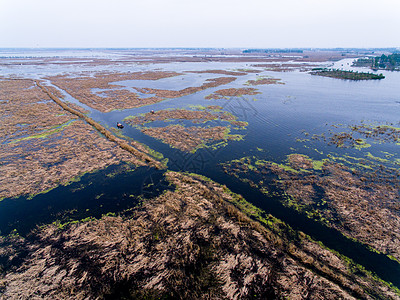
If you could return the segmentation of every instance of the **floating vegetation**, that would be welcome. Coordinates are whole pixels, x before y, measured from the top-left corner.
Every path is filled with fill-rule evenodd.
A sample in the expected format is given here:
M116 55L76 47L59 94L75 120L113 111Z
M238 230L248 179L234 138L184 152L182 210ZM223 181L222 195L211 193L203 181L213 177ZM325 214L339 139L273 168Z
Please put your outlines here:
M156 121L186 120L188 120L195 124L205 123L211 121L215 121L215 120L228 122L232 125L245 128L249 124L246 122L238 121L237 117L228 112L221 111L218 106L210 106L206 107L202 107L200 111L198 107L194 107L198 110L178 109L169 109L156 111L152 111L147 113L136 116L130 116L124 119L125 122L132 126L142 126L149 123Z
M262 85L279 84L285 84L285 83L280 81L280 79L275 78L267 76L260 76L255 80L249 80L244 84L247 85Z
M368 124L362 123L358 125L350 125L336 124L330 125L332 129L329 129L328 131L321 134L313 134L311 139L316 140L323 141L341 148L354 148L359 150L371 147L371 143L389 143L400 144L400 128L392 125L394 124ZM297 142L307 142L310 140L298 138ZM310 133L304 132L303 133L307 138ZM345 131L338 132L336 129L344 129Z
M159 127L143 128L142 132L154 138L159 139L173 147L182 151L193 152L197 151L200 148L204 148L214 141L236 141L240 140L244 137L238 134L234 135L230 134L230 130L229 127L222 126L206 127L187 127L180 125L170 125L165 127Z
M232 124L236 130L243 130L248 126L248 122L238 121L237 117L227 112L221 111L220 106L213 106L201 107L195 106L192 110L184 109L172 109L153 111L136 116L129 116L123 120L130 125L139 129L144 133L154 138L159 139L173 147L185 152L194 152L201 148L209 147L214 150L226 146L228 141L237 141L242 140L244 136L239 134L230 134ZM181 124L170 125L163 127L151 127L147 125L153 122L158 121L168 122L169 121L181 121L184 120L190 121L194 124L201 124L213 121L220 122L220 126L195 126L186 127ZM229 124L223 126L223 122Z
M260 94L260 93L257 89L253 88L230 88L226 89L222 89L215 92L205 97L205 99L211 100L212 99L216 100L217 99L222 99L232 97L239 97L245 95L253 95Z
M400 259L400 251L398 247L398 241L400 241L400 193L399 169L381 166L380 160L367 154L367 158L335 157L331 155L327 158L315 161L303 154L290 154L283 163L258 159L254 156L238 159L222 164L223 170L227 173L238 178L267 195L277 196L283 204L296 210L330 227L337 229L345 235L363 243L387 255Z

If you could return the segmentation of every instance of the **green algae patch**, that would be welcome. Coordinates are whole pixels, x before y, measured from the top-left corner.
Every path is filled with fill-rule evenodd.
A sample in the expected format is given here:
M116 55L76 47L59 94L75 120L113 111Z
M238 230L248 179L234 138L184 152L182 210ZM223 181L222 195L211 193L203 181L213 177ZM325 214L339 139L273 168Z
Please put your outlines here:
M379 157L377 157L373 155L369 152L366 152L368 153L364 156L368 157L368 158L381 163L388 163L389 161L388 159L384 159Z
M77 120L70 120L60 125L54 126L54 127L47 130L45 130L37 134L24 137L11 141L10 144L12 144L27 140L34 139L43 139L48 137L52 135L60 132L70 125Z
M366 148L372 147L371 146L371 144L368 144L365 140L361 139L356 139L355 141L354 148L358 149L359 150Z
M329 161L327 160L314 160L312 161L313 167L313 169L316 170L322 170L322 167L326 161Z

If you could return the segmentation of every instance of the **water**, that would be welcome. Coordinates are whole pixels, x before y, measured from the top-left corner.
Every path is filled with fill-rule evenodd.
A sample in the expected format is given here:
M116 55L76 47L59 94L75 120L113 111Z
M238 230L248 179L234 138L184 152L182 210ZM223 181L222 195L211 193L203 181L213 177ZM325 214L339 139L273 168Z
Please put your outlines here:
M359 124L363 121L370 122L399 124L400 107L400 73L382 72L387 78L379 81L350 81L314 76L301 72L273 72L260 70L259 75L280 78L284 85L254 86L262 93L254 96L233 97L229 99L207 100L203 98L221 88L243 88L247 80L257 78L256 74L248 74L227 85L209 89L176 99L168 99L151 106L105 113L83 106L91 117L103 125L111 127L128 116L168 108L183 108L193 105L219 105L242 121L249 122L247 130L239 133L246 135L243 141L230 142L226 147L215 150L201 149L194 153L184 153L143 134L138 130L126 125L121 133L149 146L169 159L168 167L172 170L196 172L228 186L232 191L241 194L250 202L286 222L295 229L300 230L375 272L381 277L400 287L400 265L384 256L368 250L364 246L345 238L338 232L311 220L280 204L279 199L271 199L234 178L222 173L220 163L245 156L254 155L262 159L278 161L295 152L306 154L315 159L326 158L327 153L337 153L363 157L366 151L336 148L317 141L309 141L307 147L295 139L304 137L303 131L318 134L326 131L330 124ZM60 187L46 194L39 195L30 200L25 198L7 199L0 203L0 229L4 234L15 228L21 233L27 233L39 222L45 224L61 218L77 219L89 216L97 216L109 212L117 212L137 204L137 195L142 194L153 196L164 189L162 173L151 169L142 168L132 173L117 175L111 178L103 176L113 168L84 176L81 181L66 187ZM195 70L219 69L232 70L249 67L247 63L174 63L153 65L120 65L70 67L57 65L49 65L40 69L23 65L1 66L3 74L39 78L49 75L86 71L143 71L156 69L180 72ZM207 78L226 77L226 75L186 73L180 76L153 81L141 80L117 82L126 88L143 87L176 90L191 86L200 86ZM386 151L394 154L394 159L399 157L397 146L392 144L378 144L367 150L377 154ZM353 69L346 59L334 65ZM148 182L155 182L155 192L145 189ZM79 104L79 99L74 99L64 91L68 101ZM120 55L108 50L107 55Z

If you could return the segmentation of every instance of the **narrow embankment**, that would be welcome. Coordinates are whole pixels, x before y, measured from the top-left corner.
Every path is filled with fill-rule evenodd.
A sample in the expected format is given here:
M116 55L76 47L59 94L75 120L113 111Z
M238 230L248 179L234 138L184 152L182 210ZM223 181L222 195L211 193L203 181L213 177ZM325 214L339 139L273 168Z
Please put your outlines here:
M36 80L35 81L36 85L45 93L56 103L62 107L65 110L77 116L85 121L92 126L109 140L115 143L120 147L125 150L129 152L139 159L147 163L151 166L161 170L164 166L158 161L154 159L130 145L124 140L119 138L115 136L111 133L105 128L101 125L89 117L82 113L70 107L49 91L46 87L42 85Z

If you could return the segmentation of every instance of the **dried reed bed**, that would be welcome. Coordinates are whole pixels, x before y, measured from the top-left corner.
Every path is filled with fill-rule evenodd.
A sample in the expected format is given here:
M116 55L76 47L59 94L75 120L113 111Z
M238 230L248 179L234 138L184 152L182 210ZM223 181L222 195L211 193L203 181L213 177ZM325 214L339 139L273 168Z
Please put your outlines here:
M220 78L208 79L201 86L195 87L189 87L178 91L172 90L165 90L149 88L136 88L136 90L142 93L147 94L153 94L158 97L167 98L176 98L196 93L202 91L206 89L228 84L236 80L236 77L218 77Z
M58 98L42 90L41 84L37 85L31 80L0 80L0 100L0 108L2 120L0 127L1 145L0 158L0 199L27 194L33 195L54 188L60 184L65 184L76 177L88 172L104 168L112 164L127 162L137 166L148 165L145 161L147 156L143 154L144 148L133 141L131 145L119 139L110 141L100 136L92 126L103 132L103 134L110 136L109 132L104 132L102 127L98 128L91 120L81 112L77 112L61 102L61 106L56 104L51 97ZM131 153L134 146L133 152L138 154L138 158Z
M0 81L0 113L1 117L0 128L0 135L1 143L7 143L24 136L37 134L44 130L47 130L60 125L76 117L67 114L58 106L53 104L48 95L44 93L30 80L17 80L5 79Z
M205 97L205 99L222 99L228 97L239 97L245 95L253 95L260 94L260 93L257 89L253 88L230 88L226 89L222 89L215 92Z
M205 74L217 74L235 76L243 76L248 74L248 72L242 71L237 71L219 70L204 70L200 71L187 71L187 73Z
M261 77L255 80L248 80L246 83L246 85L262 85L279 84L285 84L279 80L281 79L265 77Z
M128 80L156 80L176 76L181 74L174 72L166 72L156 71L152 72L115 73L100 73L92 76L78 77L71 77L64 75L55 76L47 78L55 85L64 90L83 103L102 112L108 112L112 110L132 108L156 103L162 101L162 98L156 97L140 98L137 94L125 89L121 89L121 86L110 84L113 82ZM104 97L98 95L91 90L95 88L108 90Z
M56 187L61 184L66 184L75 178L88 172L103 169L110 165L126 162L139 166L145 165L145 163L113 143L99 136L93 128L81 120L77 120L64 128L43 138L33 138L10 144L2 145L0 156L2 163L0 167L0 198L8 198L26 194L31 195L43 192Z
M145 94L155 94L151 97L141 98L138 94L134 93L127 89L123 89L121 86L110 83L125 80L156 80L181 75L175 72L148 71L150 72L114 73L101 73L93 76L79 77L57 76L47 78L56 86L66 91L74 97L78 99L83 103L102 112L107 112L117 109L124 109L138 107L153 104L161 101L165 98L175 98L188 95L210 88L229 83L237 79L235 77L222 77L214 79L209 79L199 87L189 87L178 91L147 88L134 88L139 92ZM103 89L101 96L92 91L96 88Z
M361 271L358 277L352 273L348 264L331 252L300 235L296 244L286 242L288 237L282 230L280 236L252 220L229 203L239 196L227 192L224 187L199 177L168 172L167 179L176 186L176 191L169 191L145 203L128 217L105 217L101 219L69 225L60 230L56 225L49 225L34 232L29 240L12 237L0 240L0 260L3 272L0 278L0 288L4 298L29 298L42 297L54 299L155 298L171 297L177 299L338 299L375 298L398 299L397 295L385 285ZM4 257L12 257L12 263L6 261Z
M41 88L51 99L59 105L65 110L77 116L82 119L93 127L103 135L110 141L115 143L121 148L129 152L134 155L138 159L147 163L151 166L155 167L159 169L163 168L162 164L152 158L146 154L140 151L131 145L129 145L126 141L115 136L98 123L84 114L69 107L68 105L52 94L42 85L37 81L36 82L37 86Z
M294 208L312 217L323 221L327 225L337 229L345 235L355 239L385 254L390 255L400 260L400 220L399 191L396 187L385 181L381 182L378 176L372 176L377 170L373 170L359 174L353 170L340 164L327 160L318 167L305 155L293 154L288 157L287 165L279 165L275 163L266 161L238 160L225 167L225 171L242 179L255 174L260 176L258 180L250 183L261 189L267 189L269 181L262 176L268 177L271 173L276 175L280 178L275 183L288 197L285 204ZM394 180L398 182L397 174L393 174Z
M160 110L147 113L142 115L130 117L126 118L124 121L129 124L133 126L139 125L142 126L148 123L156 121L183 120L189 120L195 123L203 123L209 121L217 120L229 122L230 124L241 127L243 127L248 124L244 122L237 121L237 117L227 112L221 111L221 107L215 106L210 106L200 110L174 109Z
M141 131L145 134L160 140L169 145L182 151L192 152L208 143L213 141L230 140L235 139L235 136L231 136L227 133L228 129L224 126L204 127L185 127L181 125L171 125L164 127L156 127L148 128L144 127Z

